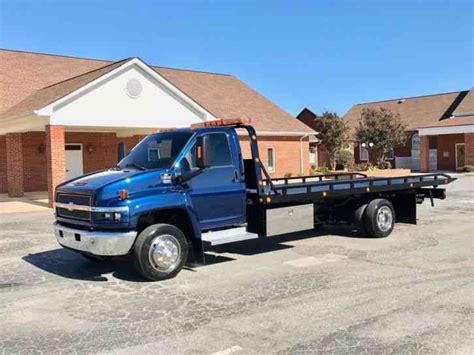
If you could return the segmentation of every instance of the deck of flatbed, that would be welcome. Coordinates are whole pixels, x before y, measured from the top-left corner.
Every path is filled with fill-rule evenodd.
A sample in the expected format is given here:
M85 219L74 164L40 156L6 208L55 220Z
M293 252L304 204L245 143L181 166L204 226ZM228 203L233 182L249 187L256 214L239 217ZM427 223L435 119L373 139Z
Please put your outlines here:
M331 198L338 197L371 193L386 192L406 190L412 190L424 187L435 187L450 183L456 179L444 173L420 174L396 177L369 177L364 174L358 173L339 173L314 176L308 176L300 177L263 180L265 186L270 200L264 199L263 203L282 203L303 201L306 202L315 202Z

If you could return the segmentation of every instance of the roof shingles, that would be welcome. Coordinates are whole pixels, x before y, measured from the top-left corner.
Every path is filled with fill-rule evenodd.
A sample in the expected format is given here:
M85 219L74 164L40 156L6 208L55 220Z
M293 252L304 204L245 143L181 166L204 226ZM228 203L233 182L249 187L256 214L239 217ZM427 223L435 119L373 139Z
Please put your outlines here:
M60 82L46 87L36 91L25 99L0 114L0 119L14 118L19 117L33 113L34 111L42 108L52 103L92 81L115 69L126 62L127 60L122 61L107 65L100 68Z
M366 107L377 108L383 107L399 114L402 120L407 126L408 130L415 130L423 127L453 125L457 125L453 119L444 117L451 115L452 111L457 109L453 105L460 96L467 93L464 91L455 92L432 95L391 100L368 103L355 105L348 111L344 117L348 124L353 134L360 122L362 109Z
M0 50L0 72L2 79L0 91L0 118L11 118L30 113L49 104L123 64L126 60L114 63L103 61L4 50ZM252 118L252 123L257 131L280 132L302 132L309 133L313 131L308 127L251 88L236 77L228 75L158 67L151 67L180 90L215 116L221 118L238 117L247 116Z
M455 117L457 115L462 116L460 115L465 115L474 116L474 88L472 88L457 108L455 109L454 113Z

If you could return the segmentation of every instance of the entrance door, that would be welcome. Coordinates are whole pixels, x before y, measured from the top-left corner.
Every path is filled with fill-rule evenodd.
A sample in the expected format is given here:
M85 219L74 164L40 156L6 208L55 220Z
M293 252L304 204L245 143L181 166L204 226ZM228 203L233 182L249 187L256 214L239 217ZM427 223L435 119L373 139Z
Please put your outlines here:
M430 149L429 152L429 170L432 171L436 171L437 169L438 150L436 149Z
M420 170L420 138L417 132L412 135L411 142L411 169L416 171Z
M68 180L83 175L83 159L82 144L66 144L65 147L66 172L66 176Z
M464 143L457 143L455 146L455 152L456 166L456 170L460 170L464 168L465 162L465 147Z

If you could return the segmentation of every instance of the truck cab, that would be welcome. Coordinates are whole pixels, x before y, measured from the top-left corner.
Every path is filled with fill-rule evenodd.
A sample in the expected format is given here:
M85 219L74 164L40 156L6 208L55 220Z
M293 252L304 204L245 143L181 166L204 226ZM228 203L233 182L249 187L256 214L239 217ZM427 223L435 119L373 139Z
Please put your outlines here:
M370 178L361 173L344 172L324 175L274 179L270 178L259 158L256 132L247 119L207 121L187 128L164 131L147 136L113 168L95 172L62 183L55 190L55 235L59 244L95 261L104 261L110 257L132 254L137 269L146 279L161 280L174 277L187 262L189 250L202 257L205 245L216 245L313 229L317 224L347 222L352 223L368 237L387 237L392 231L396 222L416 223L416 205L425 199L446 198L446 192L437 186L455 180L446 174L438 174L389 178ZM245 132L249 137L251 158L243 159L237 128Z
M145 265L138 265L138 270L148 278L159 279L174 276L169 271L179 269L186 260L188 245L198 251L202 251L201 232L242 226L246 224L247 191L245 182L243 160L237 133L234 127L221 126L186 128L167 131L149 135L143 140L113 168L92 173L63 183L56 188L55 199L56 222L55 227L57 241L63 246L79 252L89 259L104 260L108 257L128 254L145 244L150 255L150 248L163 249L160 258L167 257L167 262L161 260L162 267L157 267L159 262L148 256ZM165 241L143 242L136 236L154 225L151 235L156 232L156 227L166 229L169 234ZM159 271L151 275L147 270L154 267Z

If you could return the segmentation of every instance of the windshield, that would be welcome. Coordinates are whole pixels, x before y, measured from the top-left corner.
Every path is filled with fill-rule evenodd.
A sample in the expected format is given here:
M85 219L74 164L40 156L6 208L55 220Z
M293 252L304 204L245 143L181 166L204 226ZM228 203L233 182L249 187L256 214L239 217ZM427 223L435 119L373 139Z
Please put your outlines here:
M131 150L129 154L119 162L118 167L123 168L130 167L140 169L146 169L169 168L192 135L192 132L182 131L177 131L173 132L166 132L154 134L147 137Z

